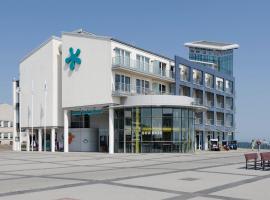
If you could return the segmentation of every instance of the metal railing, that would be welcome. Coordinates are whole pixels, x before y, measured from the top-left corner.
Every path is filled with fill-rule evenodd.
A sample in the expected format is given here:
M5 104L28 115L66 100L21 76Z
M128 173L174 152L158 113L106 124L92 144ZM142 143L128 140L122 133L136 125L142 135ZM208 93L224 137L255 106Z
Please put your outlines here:
M152 90L149 88L143 87L139 86L141 87L131 84L120 83L116 83L112 85L112 90L114 95L173 95L175 94L165 91Z
M173 71L169 70L163 70L154 66L154 65L149 63L137 61L138 60L131 59L128 57L123 57L119 56L117 57L113 57L112 62L113 66L118 66L123 67L145 73L151 75L160 76L158 77L165 78L175 79L175 74Z

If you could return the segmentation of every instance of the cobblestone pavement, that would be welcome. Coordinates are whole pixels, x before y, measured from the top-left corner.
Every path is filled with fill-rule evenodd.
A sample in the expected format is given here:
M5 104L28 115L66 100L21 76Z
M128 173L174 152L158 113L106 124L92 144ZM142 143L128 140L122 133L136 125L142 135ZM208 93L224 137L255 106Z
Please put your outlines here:
M247 199L266 200L270 199L270 171L254 170L252 169L246 170L243 154L244 150L224 152L197 152L193 154L116 154L112 155L100 153L66 153L58 152L54 153L48 152L22 152L0 151L0 199L3 200L72 200L109 199L126 200L153 199L157 200L161 199L220 200L240 200Z

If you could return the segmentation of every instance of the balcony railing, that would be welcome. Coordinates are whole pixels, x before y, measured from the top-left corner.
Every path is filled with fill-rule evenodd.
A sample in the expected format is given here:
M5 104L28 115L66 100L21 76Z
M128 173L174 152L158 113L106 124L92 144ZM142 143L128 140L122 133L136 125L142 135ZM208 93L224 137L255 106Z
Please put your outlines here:
M206 119L206 125L214 125L214 119Z
M118 66L133 70L144 73L150 75L158 76L162 78L166 78L173 79L175 78L175 74L173 71L169 70L163 70L159 68L158 68L152 64L139 62L139 61L131 59L128 57L124 57L118 56L120 57L114 57L112 61L113 66Z
M219 126L223 126L224 124L224 120L216 120L216 125Z
M150 88L140 87L137 86L132 84L116 83L112 86L113 93L114 95L121 96L138 95L173 95L175 94L166 91L162 91L152 90Z

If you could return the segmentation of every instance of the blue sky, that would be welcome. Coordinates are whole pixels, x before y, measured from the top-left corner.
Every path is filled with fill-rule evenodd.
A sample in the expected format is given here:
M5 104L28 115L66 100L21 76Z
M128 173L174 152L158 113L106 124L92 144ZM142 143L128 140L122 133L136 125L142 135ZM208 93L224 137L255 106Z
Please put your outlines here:
M1 70L0 77L0 103L12 103L11 82L13 77L18 78L18 67L20 59L30 51L52 35L60 35L62 31L71 31L82 27L88 31L98 34L112 36L150 50L172 57L176 54L187 58L187 49L182 45L186 42L196 40L208 40L238 43L241 48L235 51L234 64L234 74L236 78L236 118L238 139L248 141L252 138L264 138L270 140L270 132L268 128L270 108L270 68L268 63L270 42L270 28L269 24L270 14L270 1L239 1L231 0L221 1L209 0L199 1L191 0L143 1L139 0L133 1L121 0L107 1L103 0L93 1L70 0L62 1L53 1L49 0L43 1L20 1L10 0L1 2L0 11L0 66Z

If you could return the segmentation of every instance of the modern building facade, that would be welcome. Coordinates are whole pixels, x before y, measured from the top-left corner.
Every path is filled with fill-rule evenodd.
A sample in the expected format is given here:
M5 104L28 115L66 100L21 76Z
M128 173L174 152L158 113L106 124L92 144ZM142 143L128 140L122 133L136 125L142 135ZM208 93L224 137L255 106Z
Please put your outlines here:
M0 104L0 145L5 144L12 145L13 139L13 109L12 105L6 104Z
M203 112L208 108L203 105L198 105L192 95L179 95L179 82L180 70L177 56L175 60L110 37L100 36L81 30L71 32L64 32L60 37L52 37L20 61L20 74L19 83L14 94L19 96L19 113L20 132L25 132L27 136L27 150L49 151L91 151L115 153L176 152L190 152L195 150L195 113Z
M195 133L196 137L195 142L196 149L202 149L207 150L210 139L218 139L220 143L224 140L233 140L235 132L235 79L233 75L233 50L240 47L236 44L202 41L188 43L184 44L189 48L189 60L176 56L175 59L175 66L178 66L179 72L176 72L176 90L177 94L185 96L193 97L197 105L201 105L207 107L207 110L195 113Z

